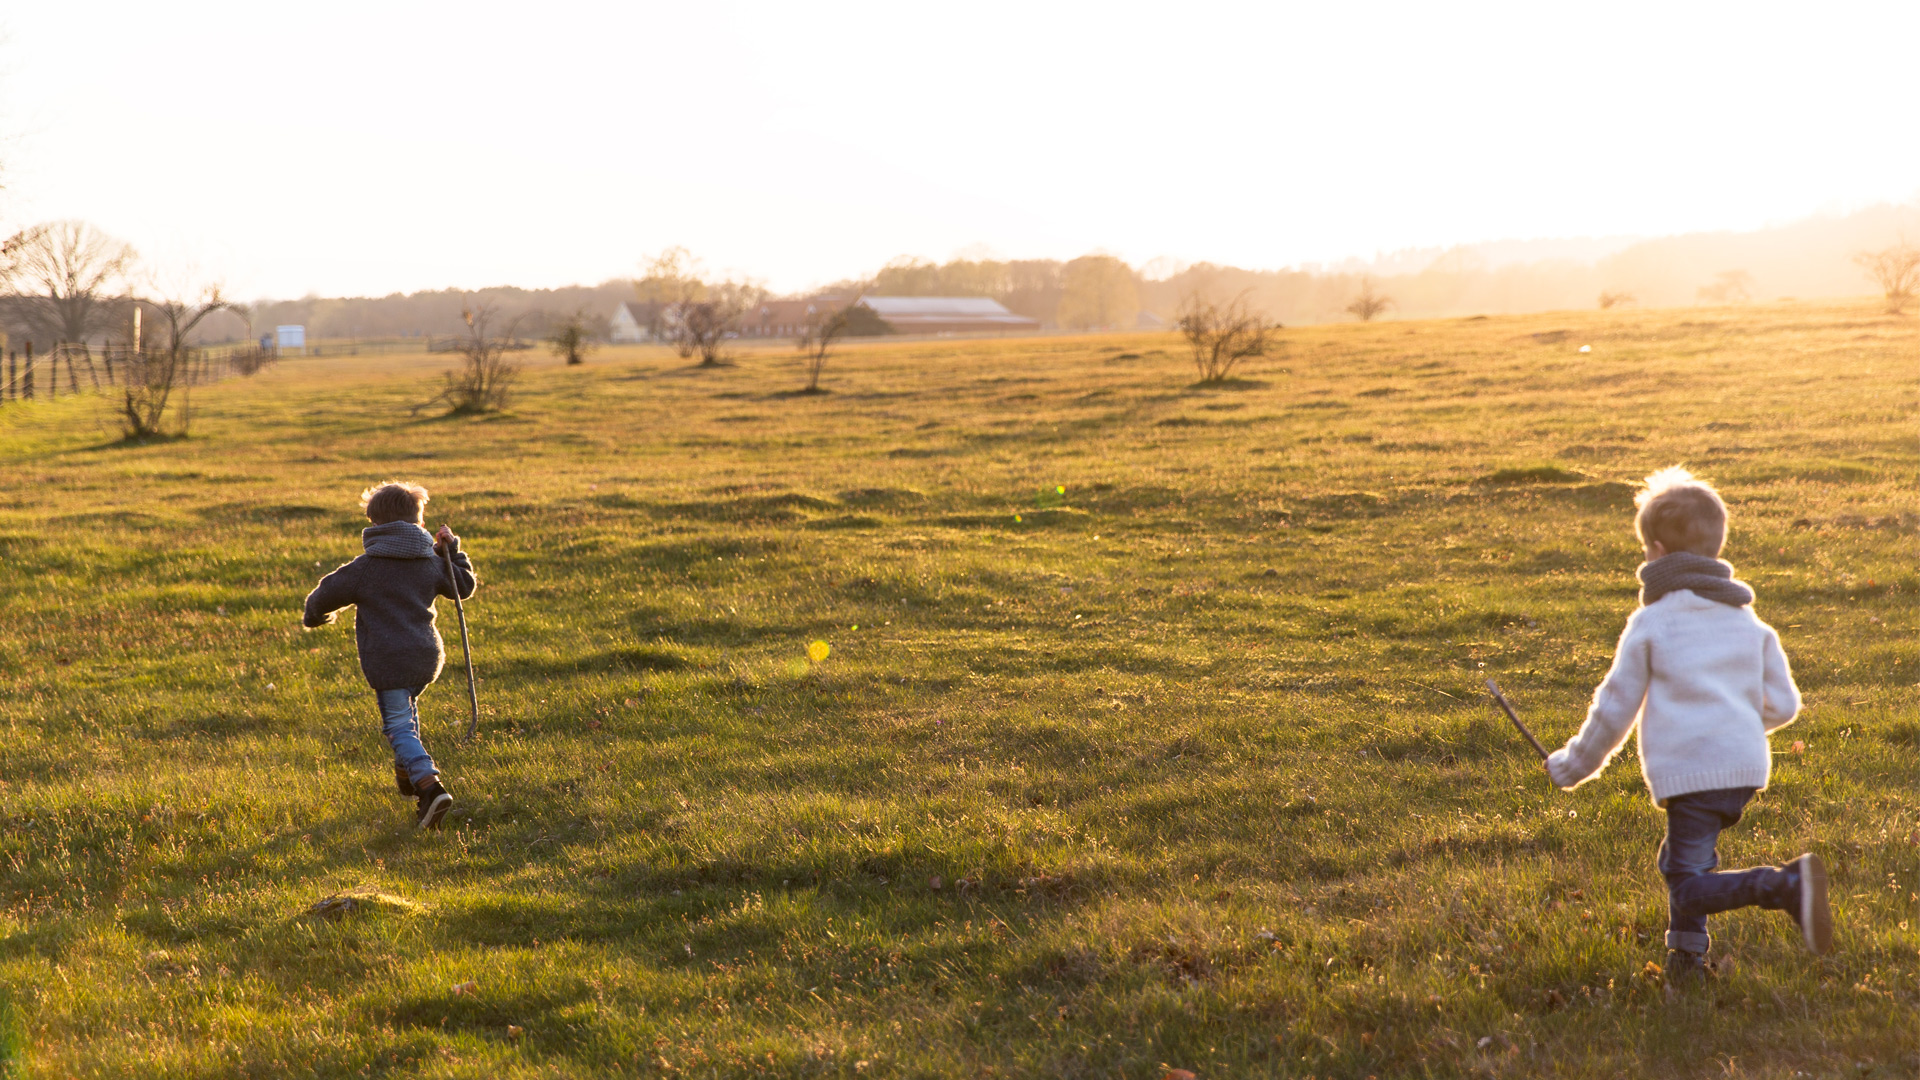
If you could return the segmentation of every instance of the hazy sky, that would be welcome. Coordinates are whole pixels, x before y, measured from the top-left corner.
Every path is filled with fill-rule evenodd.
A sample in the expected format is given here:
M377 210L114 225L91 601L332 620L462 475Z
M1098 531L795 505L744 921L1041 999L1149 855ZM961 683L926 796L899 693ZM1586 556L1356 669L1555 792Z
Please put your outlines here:
M235 295L370 294L448 286L553 285L631 275L645 254L674 243L783 291L872 270L896 254L1072 257L1099 248L1138 263L1158 257L1272 267L1477 240L1742 228L1920 192L1912 76L1920 3L1566 3L906 3L250 2L68 2L0 5L0 111L7 228L47 217L84 217L134 242L152 262L225 282Z

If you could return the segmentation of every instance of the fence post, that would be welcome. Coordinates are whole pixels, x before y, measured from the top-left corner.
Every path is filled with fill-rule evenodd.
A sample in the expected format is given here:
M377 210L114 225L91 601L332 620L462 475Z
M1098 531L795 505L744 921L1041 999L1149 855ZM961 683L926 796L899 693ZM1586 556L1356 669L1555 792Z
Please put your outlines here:
M9 350L8 357L8 376L2 397L17 400L19 396L18 382L18 357L17 350Z
M80 391L80 386L77 380L73 352L70 345L63 349L66 358L70 391L77 395Z
M29 341L25 343L26 364L24 389L26 399L31 400L35 399L35 386L33 352L33 343Z
M102 360L106 370L108 385L111 386L115 384L113 361L112 346L110 342L103 346Z
M82 347L84 356L88 363L90 379L93 387L96 391L100 390L101 386L98 372L92 357L90 348L83 343Z

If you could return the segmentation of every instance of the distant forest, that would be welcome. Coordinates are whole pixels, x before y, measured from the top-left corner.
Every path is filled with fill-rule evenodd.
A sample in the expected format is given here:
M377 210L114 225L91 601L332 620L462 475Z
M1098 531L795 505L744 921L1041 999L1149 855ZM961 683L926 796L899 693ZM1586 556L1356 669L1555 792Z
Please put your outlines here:
M1128 328L1173 318L1184 299L1195 293L1220 300L1241 294L1270 317L1289 324L1340 321L1364 286L1390 301L1385 317L1414 318L1592 308L1605 296L1615 303L1665 307L1867 295L1876 289L1853 261L1854 254L1920 239L1920 204L1877 207L1749 232L1700 233L1632 242L1595 258L1513 259L1514 245L1470 246L1335 268L1255 270L1201 263L1155 278L1106 255L1070 260L895 260L866 278L838 282L806 295L988 296L1050 328ZM278 324L303 323L312 337L330 339L443 336L460 333L462 306L477 301L495 304L508 319L518 318L523 336L539 336L557 316L584 310L590 327L601 336L618 303L636 297L632 281L614 280L591 286L428 291L373 298L317 298L260 302L252 311L256 336ZM239 318L221 314L204 327L207 340L239 339L247 329Z

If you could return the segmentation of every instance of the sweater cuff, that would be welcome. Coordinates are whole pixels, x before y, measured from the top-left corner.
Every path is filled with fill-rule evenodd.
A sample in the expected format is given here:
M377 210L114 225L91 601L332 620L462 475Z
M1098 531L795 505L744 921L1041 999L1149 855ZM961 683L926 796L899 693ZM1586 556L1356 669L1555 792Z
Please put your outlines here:
M1570 761L1570 755L1565 747L1550 753L1546 762L1550 777L1555 785L1564 790L1571 790L1586 778L1577 774Z

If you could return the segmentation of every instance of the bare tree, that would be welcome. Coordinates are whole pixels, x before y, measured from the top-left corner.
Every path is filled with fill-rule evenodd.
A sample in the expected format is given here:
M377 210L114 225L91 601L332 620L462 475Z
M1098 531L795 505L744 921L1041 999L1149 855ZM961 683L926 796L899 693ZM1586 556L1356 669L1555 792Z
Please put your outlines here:
M821 374L835 343L849 332L852 320L851 313L853 306L849 304L832 311L817 309L811 313L799 336L795 340L796 346L805 358L809 378L803 393L814 394L823 392L818 385Z
M1382 313L1394 303L1391 298L1376 293L1373 280L1369 277L1362 277L1360 294L1344 309L1349 313L1354 315L1364 322L1369 322Z
M1177 324L1189 347L1203 383L1219 384L1226 381L1234 367L1243 360L1267 355L1276 344L1275 335L1280 326L1249 310L1246 291L1223 306L1192 294L1182 303Z
M176 298L136 301L138 310L151 313L153 317L141 320L144 325L139 344L124 366L122 413L126 439L144 439L162 435L167 409L177 390L182 395L176 410L179 436L188 434L191 422L190 394L191 368L197 352L188 342L193 331L208 316L227 306L217 287L208 287L192 300Z
M682 357L691 357L695 351L687 345L681 333L687 309L706 299L707 287L701 279L702 269L699 262L684 247L671 247L647 260L645 276L634 283L636 298L652 316L648 330L654 340L676 344Z
M1699 287L1696 291L1697 300L1707 303L1730 304L1742 304L1750 301L1757 287L1751 274L1743 270L1731 270L1718 273L1712 283Z
M497 307L489 303L470 303L463 306L462 317L468 331L458 346L463 359L460 369L445 373L442 392L426 404L442 401L449 403L451 414L456 415L498 411L506 406L513 386L519 375L519 365L508 359L507 354L513 346L517 320L501 324Z
M547 338L547 343L554 356L563 357L568 365L582 364L586 355L596 347L589 328L587 312L583 310L577 310L560 318Z
M765 297L765 290L744 281L707 282L700 262L685 249L675 246L648 260L647 275L635 283L636 297L652 311L651 334L658 340L674 344L681 357L700 356L701 366L716 366L724 362L726 343L735 331L739 317Z
M718 366L726 361L726 345L735 332L740 317L763 298L764 290L743 282L728 281L705 286L705 299L682 305L678 313L675 339L683 356L699 355L702 367Z
M246 340L257 347L259 341L255 338L254 325L261 305L257 302L251 303L230 302L227 306L227 310L233 315L241 320L244 325L244 335Z
M1905 306L1914 301L1916 291L1920 289L1920 250L1903 241L1880 252L1859 252L1853 259L1883 290L1887 314L1901 314Z
M1637 302L1637 296L1631 292L1625 291L1602 291L1598 298L1598 307L1602 310L1609 310L1617 306L1629 305Z
M114 287L123 283L137 256L131 247L82 221L68 220L39 224L20 231L0 245L0 260L7 282L21 294L21 316L35 332L57 343L83 344L94 331L104 329L111 318Z

